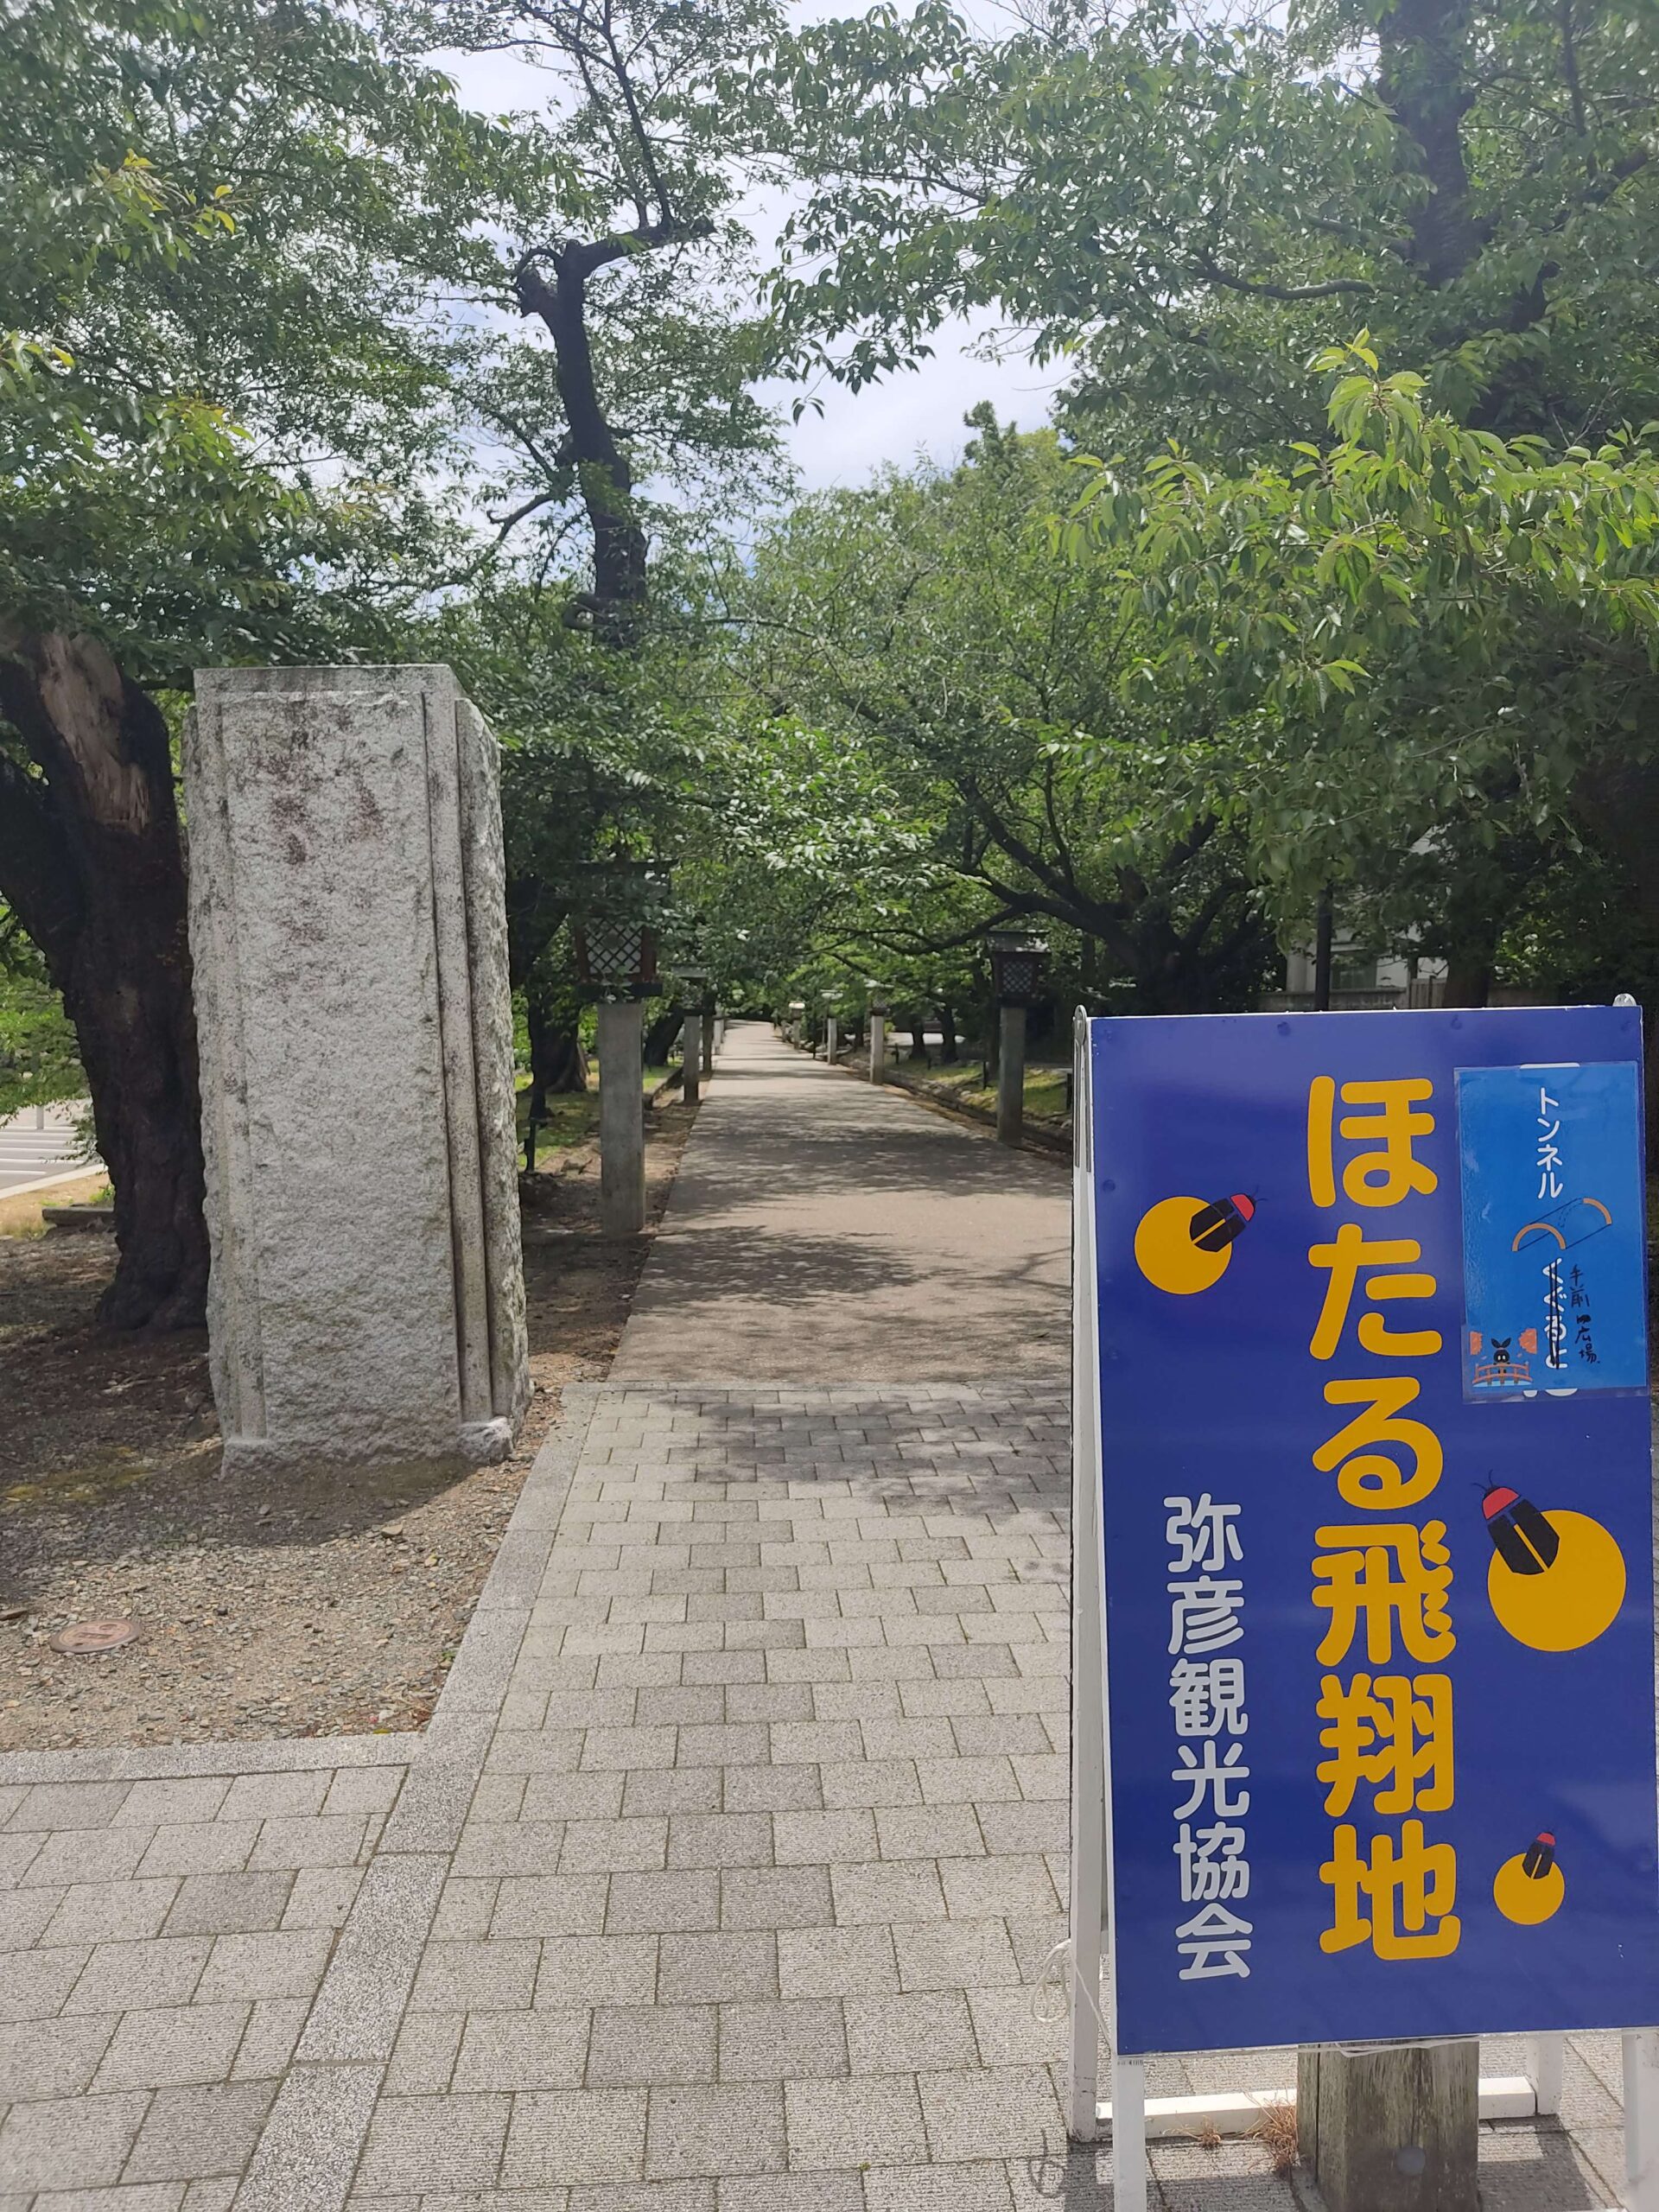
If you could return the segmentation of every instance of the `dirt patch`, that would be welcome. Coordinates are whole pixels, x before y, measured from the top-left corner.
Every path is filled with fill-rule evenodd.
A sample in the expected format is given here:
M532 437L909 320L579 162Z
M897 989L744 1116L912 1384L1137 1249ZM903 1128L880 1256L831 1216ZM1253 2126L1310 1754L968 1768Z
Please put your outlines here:
M442 1485L330 1478L301 1483L223 1476L201 1334L147 1340L98 1331L89 1318L113 1263L111 1241L94 1232L0 1240L0 1751L337 1734L420 1727L429 1716L527 1471L570 1381L601 1379L609 1369L651 1239L616 1244L598 1233L598 1168L590 1146L577 1146L537 1183L524 1221L533 1401L512 1459ZM659 1219L692 1116L675 1105L649 1116L647 1162L652 1226ZM59 1656L48 1640L73 1620L132 1618L138 1633L119 1651L99 1656Z

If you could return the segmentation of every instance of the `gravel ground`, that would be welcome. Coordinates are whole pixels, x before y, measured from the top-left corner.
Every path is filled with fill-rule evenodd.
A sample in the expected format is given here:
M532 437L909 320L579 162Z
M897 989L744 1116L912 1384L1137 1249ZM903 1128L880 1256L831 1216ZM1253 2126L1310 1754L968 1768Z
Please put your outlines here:
M0 1241L0 1751L318 1735L416 1728L428 1719L534 1452L556 1413L563 1384L606 1375L650 1243L609 1244L597 1234L597 1163L583 1150L556 1176L538 1177L524 1234L534 1397L515 1457L446 1485L365 1484L341 1476L283 1484L223 1477L201 1333L147 1340L96 1331L88 1317L111 1267L111 1248L100 1232ZM664 1204L691 1117L676 1106L651 1116L648 1164L654 1225ZM132 1619L137 1633L128 1645L100 1657L58 1655L48 1640L72 1621Z

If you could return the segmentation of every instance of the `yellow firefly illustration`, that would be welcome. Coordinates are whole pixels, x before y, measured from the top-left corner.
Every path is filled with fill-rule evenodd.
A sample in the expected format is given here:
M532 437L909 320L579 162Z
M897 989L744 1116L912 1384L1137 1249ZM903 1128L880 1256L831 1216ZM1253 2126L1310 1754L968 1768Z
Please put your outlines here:
M1555 1859L1554 1834L1541 1831L1524 1853L1514 1855L1500 1867L1493 1881L1493 1900L1499 1912L1513 1923L1522 1926L1538 1925L1554 1916L1565 1897L1565 1881Z
M1540 1651L1560 1652L1581 1649L1605 1632L1619 1613L1626 1586L1626 1567L1618 1542L1605 1527L1589 1516L1564 1508L1541 1510L1508 1486L1492 1485L1484 1495L1483 1507L1494 1551L1488 1574L1488 1596L1497 1621L1517 1642Z
M1254 1218L1255 1201L1243 1192L1213 1202L1186 1196L1171 1197L1154 1205L1142 1216L1135 1235L1135 1257L1142 1274L1155 1287L1175 1295L1190 1295L1209 1288L1223 1276L1230 1260L1233 1243Z

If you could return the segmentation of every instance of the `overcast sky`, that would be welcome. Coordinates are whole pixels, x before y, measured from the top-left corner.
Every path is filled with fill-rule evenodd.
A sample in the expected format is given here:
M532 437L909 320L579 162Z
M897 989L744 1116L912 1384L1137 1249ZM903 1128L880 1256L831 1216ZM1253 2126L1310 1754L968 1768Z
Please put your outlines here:
M823 413L810 409L791 428L788 410L799 387L772 386L784 416L786 439L806 489L861 483L882 462L908 463L923 451L944 462L959 453L965 436L962 418L976 403L989 398L1001 420L1030 429L1043 423L1058 375L1017 359L993 364L977 358L969 350L975 329L989 327L995 319L988 315L977 325L953 320L935 334L933 357L918 369L854 394L830 384L816 389ZM512 55L450 54L437 58L466 105L491 114L541 106L546 97L546 77ZM993 0L981 0L987 13Z

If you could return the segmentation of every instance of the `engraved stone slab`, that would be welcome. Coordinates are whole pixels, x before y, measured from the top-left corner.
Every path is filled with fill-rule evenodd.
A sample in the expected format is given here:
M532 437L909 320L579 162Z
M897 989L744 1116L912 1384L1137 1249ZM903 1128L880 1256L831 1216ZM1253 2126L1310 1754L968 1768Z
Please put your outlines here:
M342 1466L443 1470L500 1459L509 1452L529 1391L517 1192L511 1015L497 747L447 667L202 671L183 753L213 1277L209 1299L210 1361L227 1464L284 1471Z

